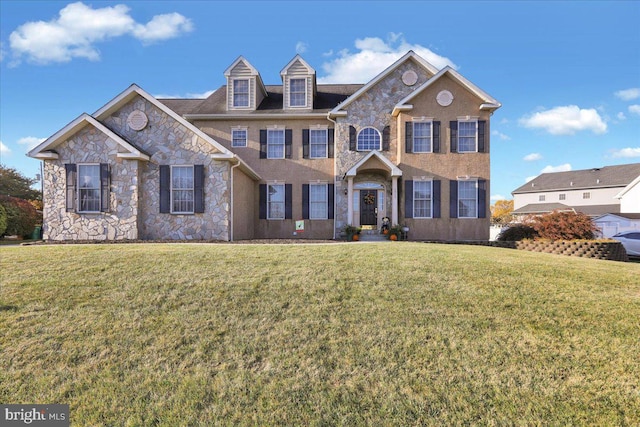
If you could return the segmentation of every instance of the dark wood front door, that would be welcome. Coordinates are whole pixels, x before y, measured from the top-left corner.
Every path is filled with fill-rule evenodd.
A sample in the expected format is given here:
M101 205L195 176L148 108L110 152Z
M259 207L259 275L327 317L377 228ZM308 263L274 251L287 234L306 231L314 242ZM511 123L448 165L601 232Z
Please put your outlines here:
M360 190L360 225L370 225L377 226L377 214L376 210L377 204L377 190Z

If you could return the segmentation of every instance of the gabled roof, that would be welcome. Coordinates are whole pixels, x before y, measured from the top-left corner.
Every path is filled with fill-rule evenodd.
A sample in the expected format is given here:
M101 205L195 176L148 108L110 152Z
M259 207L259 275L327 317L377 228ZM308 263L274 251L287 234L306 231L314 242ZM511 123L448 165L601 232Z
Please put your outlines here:
M342 115L346 112L341 111L369 89L387 76L405 62L411 59L415 61L431 74L437 74L438 69L415 53L414 51L410 50L404 55L367 83L351 96L330 111L329 115L332 116Z
M620 209L620 205L615 204L605 205L570 206L559 203L535 203L533 204L529 204L513 211L513 214L540 214L552 212L557 210L560 211L570 211L579 212L592 217L608 213L618 213Z
M84 113L27 153L29 157L45 160L58 159L58 153L52 151L56 146L65 141L87 126L92 126L117 143L128 152L122 153L117 153L117 157L129 159L149 160L149 156L123 139L94 118L86 113Z
M316 74L315 69L308 64L299 54L295 54L297 55L281 70L280 75L284 78L285 75L287 75L290 67L297 62L299 62L306 68L307 68L309 74L313 74L314 75Z
M502 104L464 77L450 66L446 66L438 72L432 77L411 93L399 102L394 109L392 115L397 116L400 110L404 111L412 109L414 107L409 104L412 100L426 89L432 85L445 75L449 76L467 89L479 98L483 100L483 104L481 104L480 109L483 110L493 111L501 107Z
M581 170L563 172L547 173L542 174L513 191L512 194L535 193L546 191L559 191L583 189L591 189L617 187L624 188L640 176L640 163L610 166Z
M250 75L255 76L259 86L265 96L267 93L262 79L260 74L256 68L247 60L241 55L224 71L224 77L229 78L232 74L233 69L241 62L250 70Z
M389 171L391 176L402 176L402 171L395 165L385 156L380 152L375 150L370 152L359 161L351 168L346 172L345 176L355 176L358 174L358 170L366 163L373 158L378 161Z
M174 111L135 84L133 84L124 91L118 95L94 113L93 116L99 120L103 120L137 96L140 96L168 115L214 147L220 153L212 155L213 158L220 159L230 159L234 157L233 153L208 135L179 115Z
M630 183L621 191L613 198L619 199L622 199L626 193L627 193L632 189L637 186L640 185L640 175L637 175L639 176Z

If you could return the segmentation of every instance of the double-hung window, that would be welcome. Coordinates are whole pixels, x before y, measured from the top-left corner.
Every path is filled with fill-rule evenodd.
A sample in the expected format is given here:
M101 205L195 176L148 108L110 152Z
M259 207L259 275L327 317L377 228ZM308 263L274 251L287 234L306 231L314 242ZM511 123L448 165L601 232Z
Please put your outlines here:
M249 79L234 79L233 82L233 107L249 107Z
M413 153L425 153L432 152L432 122L413 122Z
M232 147L246 147L247 145L247 129L243 128L238 128L236 129L232 129Z
M328 219L328 188L327 184L309 184L309 219Z
M458 121L458 153L471 152L477 152L477 120L462 121Z
M194 171L193 166L171 166L171 213L194 213Z
M477 218L478 214L477 210L478 204L478 184L476 180L469 180L465 181L458 181L458 218Z
M328 139L327 136L328 132L327 129L310 129L309 132L310 154L310 158L327 158L327 143Z
M267 129L267 159L285 159L285 129Z
M306 79L302 78L303 79L290 79L290 92L289 105L292 107L306 107Z
M267 184L267 219L285 219L285 184Z
M432 218L432 180L426 181L413 181L413 218Z
M360 131L357 137L357 151L362 151L381 150L381 138L380 134L376 128L370 127L366 127Z
M77 186L78 190L78 201L79 203L78 212L100 212L101 208L101 185L100 164L78 164L78 182Z

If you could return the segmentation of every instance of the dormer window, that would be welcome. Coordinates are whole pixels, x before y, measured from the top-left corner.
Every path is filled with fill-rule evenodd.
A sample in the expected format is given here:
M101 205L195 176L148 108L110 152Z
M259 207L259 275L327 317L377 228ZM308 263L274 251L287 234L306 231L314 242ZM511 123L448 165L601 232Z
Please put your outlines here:
M234 79L233 82L233 107L249 107L249 79Z
M290 107L306 107L306 79L295 78L290 80Z

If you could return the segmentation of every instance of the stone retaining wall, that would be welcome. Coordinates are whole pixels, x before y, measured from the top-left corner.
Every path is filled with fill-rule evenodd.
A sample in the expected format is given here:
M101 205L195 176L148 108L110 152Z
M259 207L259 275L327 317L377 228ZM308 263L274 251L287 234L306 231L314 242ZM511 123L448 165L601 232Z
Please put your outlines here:
M623 245L619 242L613 241L555 241L533 240L525 240L516 242L502 242L496 241L487 243L491 246L510 248L538 252L580 257L591 258L606 260L621 261L625 262L629 260Z

